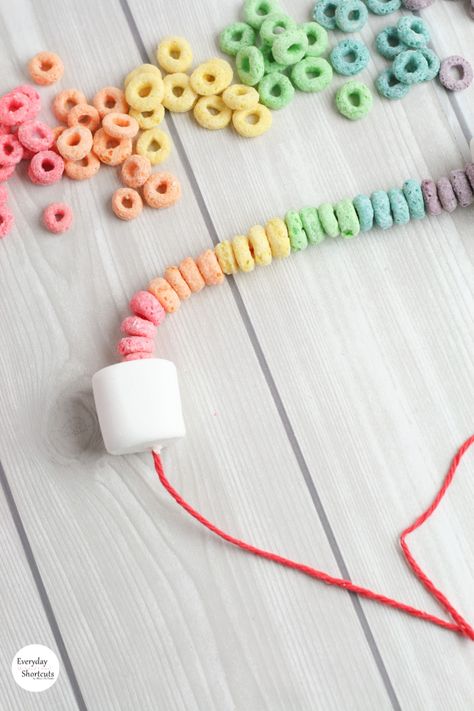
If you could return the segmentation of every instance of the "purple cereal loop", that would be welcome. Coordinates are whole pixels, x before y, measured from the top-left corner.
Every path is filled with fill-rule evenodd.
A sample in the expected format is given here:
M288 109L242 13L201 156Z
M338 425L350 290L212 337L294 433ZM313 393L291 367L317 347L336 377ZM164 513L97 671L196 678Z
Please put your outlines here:
M418 11L427 7L432 4L433 0L402 0L402 4L404 8L413 12Z
M433 180L429 179L424 179L421 183L421 188L427 212L431 215L439 215L442 211L442 207L440 202L438 196L436 185Z
M472 163L467 164L465 168L465 173L471 185L471 187L474 192L474 162L470 162Z
M440 67L439 78L442 85L447 89L451 91L459 91L468 87L471 83L473 79L473 72L472 67L468 60L458 55L453 55L443 60ZM453 78L450 74L451 68L456 68L460 73L460 78L458 79Z
M450 171L450 181L458 202L461 207L467 207L473 202L473 192L469 183L469 181L464 171L461 169Z
M438 197L441 204L444 210L448 212L452 212L456 209L457 205L457 200L452 187L451 183L447 177L441 177L437 182L437 187Z

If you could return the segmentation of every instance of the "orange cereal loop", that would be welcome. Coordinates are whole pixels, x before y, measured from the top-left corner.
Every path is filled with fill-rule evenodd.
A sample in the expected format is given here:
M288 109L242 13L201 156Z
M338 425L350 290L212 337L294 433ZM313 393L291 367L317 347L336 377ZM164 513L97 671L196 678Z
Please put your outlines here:
M181 188L178 179L170 173L166 172L157 172L150 175L143 187L143 196L147 204L154 208L164 208L172 206L178 201L181 196Z
M83 180L88 179L96 175L100 168L100 162L96 155L92 152L79 161L65 161L64 173L71 179L76 180Z
M114 87L106 87L97 92L93 99L93 105L97 110L101 119L107 114L113 112L128 113L128 105L125 98L124 92L118 88Z
M141 130L148 130L156 127L161 124L164 118L165 112L164 106L159 103L156 107L148 111L141 111L131 108L129 111L129 115L136 119Z
M177 294L180 300L185 300L189 298L191 294L191 291L189 287L178 268L179 267L174 266L170 266L165 270L164 277Z
M50 85L58 81L64 75L64 66L62 61L58 55L52 52L40 52L31 59L28 64L28 70L31 78L36 84L45 86Z
M212 249L208 249L198 256L196 263L199 270L207 286L208 285L220 285L224 280L224 275L214 252Z
M126 186L115 191L112 198L112 209L116 216L123 220L127 221L136 218L141 212L143 208L142 200L138 192Z
M100 127L100 119L98 111L94 106L87 104L78 104L69 111L67 118L67 122L70 127L78 125L86 127L93 133Z
M76 89L67 89L58 93L53 101L52 108L54 114L59 121L66 123L69 112L73 107L79 104L87 104L87 99L83 93Z
M148 287L148 291L158 300L167 313L174 313L180 306L180 300L177 294L167 281L163 277L158 277L151 281Z
M103 119L102 126L108 135L117 138L134 138L138 132L139 128L138 122L133 117L123 113L109 112Z
M95 134L93 140L93 151L102 163L114 166L122 163L132 154L132 143L131 139L125 138L120 139L108 136L104 129L100 128Z
M151 164L147 157L136 154L133 154L124 161L121 171L121 178L123 183L128 187L137 188L142 186L150 176L151 172Z
M70 127L62 131L56 143L59 153L67 160L77 161L82 159L91 152L93 141L93 137L91 131L83 126L76 126Z
M189 287L192 293L196 293L203 289L205 285L205 282L195 262L191 257L187 257L179 264L179 271Z
M56 143L59 137L66 128L66 126L60 125L57 126L51 129L53 134L53 144L50 150L55 151L53 152L59 153L58 149L57 148Z

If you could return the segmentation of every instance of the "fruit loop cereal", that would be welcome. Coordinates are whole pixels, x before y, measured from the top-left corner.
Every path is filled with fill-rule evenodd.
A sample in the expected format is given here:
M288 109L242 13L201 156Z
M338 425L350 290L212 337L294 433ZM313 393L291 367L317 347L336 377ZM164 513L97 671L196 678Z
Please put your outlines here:
M41 52L33 57L28 64L28 70L31 78L39 85L50 85L61 79L64 73L64 66L62 61L58 55L52 52Z
M444 87L450 91L459 91L465 89L472 83L473 77L473 72L471 64L464 58L460 56L450 56L442 61L439 76L439 80ZM457 70L458 76L455 75Z
M191 257L186 257L179 265L179 270L182 276L192 293L196 293L202 290L205 286L205 282L195 262Z
M164 87L163 106L170 111L175 112L185 112L192 109L198 97L198 96L193 90L190 85L190 77L184 73L174 73L166 76L163 81Z
M178 268L175 266L171 266L166 269L164 273L164 277L177 294L181 301L188 299L191 295L191 291L189 287Z
M116 216L123 220L128 221L139 216L143 208L142 199L137 191L128 187L124 187L115 191L112 198L112 209Z
M144 185L151 173L151 163L147 157L135 154L125 160L122 166L121 173L122 182L127 186L135 189Z
M254 108L259 103L259 94L255 88L241 84L235 84L230 86L223 92L222 97L223 101L230 109L234 111L250 109Z
M59 234L65 232L71 227L73 219L73 213L69 205L65 203L53 203L48 205L43 212L43 223L47 230L55 234Z
M174 36L165 39L158 45L156 55L158 63L166 73L185 72L189 70L192 64L193 57L191 48L187 40L181 37Z
M14 224L14 216L13 214L6 204L0 206L0 239L1 239L7 236L11 230Z
M138 132L139 128L138 122L132 117L127 114L117 113L111 112L104 116L102 123L102 126L108 135L117 138L134 138Z
M152 165L157 165L165 161L169 156L171 149L171 142L169 136L165 132L158 128L154 128L143 132L137 141L136 146L137 153L148 158Z
M32 182L41 185L50 185L60 180L64 170L64 162L61 156L51 150L46 151L41 151L35 154L31 160L28 170L28 176Z
M131 108L128 115L132 116L137 121L140 129L145 130L151 129L161 124L164 118L165 113L165 109L162 104L158 104L153 110L141 112Z
M100 117L98 111L94 106L87 104L77 104L68 112L67 119L68 126L71 127L79 125L89 129L93 134L100 126Z
M64 171L69 178L75 180L83 180L88 179L96 175L100 168L101 163L97 157L93 152L91 152L79 161L73 161L69 160L65 161Z
M67 89L57 94L53 102L52 109L55 116L60 122L67 123L68 112L75 106L79 104L86 104L87 102L85 95L77 89Z
M108 113L112 112L127 113L128 111L128 105L123 91L113 86L109 86L104 88L97 92L93 99L93 105L98 112L101 119ZM86 102L78 102L82 104Z
M148 290L162 306L166 313L173 313L179 309L180 305L180 300L178 296L167 281L163 278L159 277L152 280L148 286Z
M235 129L239 135L247 138L259 136L266 132L272 126L272 114L268 108L259 103L251 109L236 111L232 115L232 122Z
M214 58L203 63L196 68L191 75L190 80L191 87L195 93L205 96L217 95L221 93L231 84L233 76L233 70L229 63L224 60L218 58Z
M0 165L5 166L14 166L22 160L23 156L23 148L17 136L13 134L0 135Z
M181 187L177 178L173 175L167 172L158 172L152 174L146 181L143 187L143 195L146 202L150 207L157 208L165 208L173 205L181 198Z
M51 148L55 140L52 129L47 125L39 121L32 121L26 122L19 126L18 131L18 138L23 147L34 153Z
M148 73L141 73L130 80L126 87L125 94L126 100L131 107L138 111L150 111L163 101L164 89L163 80L155 73L150 72Z
M93 137L91 131L83 126L79 125L66 128L57 139L56 144L59 152L65 160L77 161L83 159L91 152L93 143Z
M0 100L0 123L5 127L17 126L30 118L34 118L31 114L31 103L27 96L21 92L16 91L2 97Z
M132 143L131 139L127 138L118 139L108 135L102 127L95 132L93 139L93 151L102 163L114 166L120 164L132 154Z
M196 258L196 264L205 282L208 286L221 284L224 280L224 275L221 269L216 256L212 249L208 249Z
M193 113L196 120L201 126L207 129L214 130L223 129L230 123L232 116L232 111L226 105L220 96L201 96L194 107Z

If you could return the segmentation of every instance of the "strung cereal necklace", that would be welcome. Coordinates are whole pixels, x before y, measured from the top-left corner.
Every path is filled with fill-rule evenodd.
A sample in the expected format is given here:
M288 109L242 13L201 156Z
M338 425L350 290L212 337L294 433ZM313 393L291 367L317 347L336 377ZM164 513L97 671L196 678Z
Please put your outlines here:
M102 369L94 375L92 383L98 417L106 449L113 455L152 451L156 471L162 485L184 510L217 536L249 553L303 573L308 576L424 620L474 641L474 630L424 572L411 553L406 538L431 516L447 492L463 456L474 442L474 435L466 440L456 454L440 489L430 505L400 536L400 544L406 560L415 575L450 618L445 619L314 568L262 549L232 536L210 522L183 499L166 478L159 452L163 446L185 434L176 369L170 361L154 358L154 338L167 313L174 313L183 301L208 286L221 284L227 275L270 264L273 259L288 257L292 251L300 251L329 237L352 238L377 226L384 229L445 211L452 212L457 206L468 207L474 200L474 162L457 171L435 182L429 178L423 181L407 180L400 189L382 190L348 199L287 212L285 219L272 218L264 226L254 225L246 235L238 235L205 251L195 259L187 257L177 266L168 266L163 275L152 280L147 289L134 294L130 302L131 314L120 324L123 336L117 347L123 362Z

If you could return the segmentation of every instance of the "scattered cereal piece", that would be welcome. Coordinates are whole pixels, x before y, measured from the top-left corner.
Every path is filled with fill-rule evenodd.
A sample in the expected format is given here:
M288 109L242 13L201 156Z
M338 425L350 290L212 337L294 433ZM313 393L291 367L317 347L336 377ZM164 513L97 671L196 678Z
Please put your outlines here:
M245 84L251 86L258 84L263 77L265 72L265 65L263 55L259 48L252 46L243 48L237 53L236 60L237 72L241 81Z
M440 60L434 51L427 47L424 47L419 50L422 54L426 60L428 65L428 71L424 81L430 81L434 79L439 74L440 66Z
M256 37L255 31L251 26L244 22L236 22L223 29L219 36L219 44L221 51L231 56L235 56L242 47L254 45Z
M170 266L165 270L164 277L177 294L181 301L188 299L191 295L191 291L189 287L178 268L179 267L174 266Z
M21 85L13 89L12 93L20 93L25 95L29 99L30 103L30 109L29 113L28 120L34 119L39 112L41 108L41 98L39 94L35 88L28 84L24 84L26 85Z
M89 154L80 160L76 161L65 161L64 171L69 178L75 180L83 180L88 179L96 175L100 168L100 162L96 155L91 151Z
M151 173L151 164L148 158L137 154L133 154L122 163L121 176L122 182L127 186L133 188L138 188L145 184Z
M134 138L137 134L139 130L139 125L135 118L127 114L111 112L103 117L102 126L108 135L117 138Z
M213 249L207 249L196 258L196 263L201 274L207 286L222 284L225 278Z
M149 64L142 64L127 74L125 78L124 83L125 88L131 80L140 74L147 73L151 72L159 75L161 79L161 72L159 68L155 65Z
M297 25L294 19L287 15L281 12L276 12L267 16L267 17L262 24L259 32L262 45L272 47L274 42L279 35L287 31L296 29Z
M28 97L23 92L12 92L0 98L0 123L5 127L17 126L30 118L31 103Z
M410 86L399 81L394 74L391 67L380 74L375 81L375 85L378 93L388 99L394 100L403 98L410 91Z
M338 5L335 12L335 21L338 28L342 31L347 33L360 31L366 23L368 18L368 11L366 5L360 0L341 0Z
M112 207L114 214L122 220L127 221L134 219L139 216L143 208L143 202L138 192L130 187L125 187L116 190L113 195L112 200Z
M190 77L184 73L175 73L165 76L163 81L164 87L163 106L170 111L175 112L185 112L192 109L198 97L198 96L193 90L190 85Z
M259 136L266 132L272 125L272 118L271 111L260 103L251 109L236 111L232 114L232 122L234 127L238 134L246 138Z
M167 73L186 72L191 67L193 58L191 47L188 41L182 37L174 36L163 39L158 46L156 54L157 60L160 65Z
M132 154L132 140L128 138L118 139L108 135L102 127L94 133L93 142L93 151L102 163L114 166L120 164Z
M148 130L156 127L161 124L164 118L165 112L164 106L162 104L158 104L152 111L138 111L132 108L129 111L129 115L136 119L140 128L143 130Z
M322 57L314 57L310 56L305 58L293 66L291 72L291 79L294 85L300 90L306 92L319 92L325 89L331 83L333 76L333 71L331 66L327 60Z
M205 286L204 280L195 262L191 257L186 257L179 265L179 270L192 293L196 293L202 290Z
M396 26L388 26L378 33L376 37L375 44L378 51L382 56L388 59L394 59L399 54L407 48L405 46L401 40Z
M213 58L199 65L192 73L190 79L190 84L193 91L202 96L208 96L221 94L232 82L233 72L231 65L226 61L219 58Z
M65 203L52 203L45 208L43 212L43 223L47 230L55 234L59 234L65 232L71 227L73 219L73 213L71 207Z
M28 176L33 183L43 185L50 185L60 180L64 170L64 162L61 156L51 150L38 152L34 155L30 162L28 170Z
M294 30L289 30L279 35L272 44L272 51L274 58L277 62L288 66L293 65L303 59L306 54L308 47L308 38L304 31L298 28Z
M5 166L14 166L22 160L23 156L23 148L18 138L15 134L5 134L0 136L0 165Z
M274 72L263 77L259 84L258 88L260 100L262 104L273 110L278 110L284 107L290 103L294 96L294 88L290 80L285 74Z
M84 158L91 152L93 143L93 136L90 130L80 125L67 128L61 133L56 142L56 145L59 152L66 160L74 161L78 161Z
M383 16L390 14L400 9L401 4L401 0L365 0L367 6L370 11L374 14Z
M177 178L169 172L158 172L150 175L143 187L143 196L146 202L150 207L157 208L165 208L173 205L181 198L181 187Z
M154 339L157 332L157 327L150 321L135 315L127 317L122 321L120 329L123 334L131 336L141 336L147 338Z
M345 39L338 43L332 50L330 54L330 59L333 69L339 74L347 76L354 76L363 70L367 65L370 59L370 54L368 49L364 43L360 40L354 39Z
M365 116L371 110L373 103L373 98L369 88L364 83L355 81L349 81L339 88L336 94L336 104L337 108L342 115L351 120L357 120Z
M100 118L99 113L94 106L87 104L77 104L68 112L67 119L68 126L71 127L79 125L89 129L93 134L100 126Z
M327 30L336 30L336 21L335 14L340 0L317 0L313 12L313 19Z
M451 91L458 91L463 90L471 84L473 77L473 72L472 67L468 60L460 56L450 56L442 61L439 75L439 79L442 85L447 89ZM458 76L455 75L457 71Z
M66 124L69 111L75 106L79 104L87 104L87 99L83 93L76 89L66 89L57 94L53 102L52 107L53 112L57 119Z
M177 294L167 281L163 277L159 277L152 280L148 286L148 291L156 298L167 313L173 313L179 309L180 305L180 300Z
M116 87L111 86L101 89L94 97L92 102L102 120L106 114L113 112L124 113L128 113L128 105L123 91Z
M157 165L162 163L168 158L171 151L171 142L169 136L165 132L158 128L154 128L143 132L137 141L136 146L136 152L141 155L147 157L152 165Z
M125 94L126 100L131 107L136 110L141 112L146 111L151 111L162 102L164 94L164 87L162 78L157 74L152 71L147 73L140 73L130 80L126 87ZM128 110L125 109L124 114Z
M14 224L14 215L6 204L0 206L0 239L1 239L7 236L11 230Z
M426 59L419 50L405 50L396 56L392 64L393 73L400 82L410 85L425 81L428 74L428 64Z
M232 118L232 111L226 105L220 96L201 96L195 105L193 111L194 116L197 122L203 127L210 130L218 130L228 126Z
M156 326L160 326L164 322L166 315L164 309L156 298L150 292L142 290L134 294L129 305L132 312L136 315L151 322Z
M280 11L279 3L278 0L245 0L243 8L243 18L246 23L256 30L259 30L262 24L267 17L273 13Z
M430 40L430 34L428 28L423 20L418 17L408 16L403 16L398 20L397 27L399 38L403 44L410 48L417 49L427 46Z
M320 57L326 50L328 46L328 34L325 28L316 22L307 22L300 25L300 29L306 34L308 41L308 47L306 51L306 57Z
M235 84L230 86L223 92L222 97L225 104L233 111L252 109L259 103L259 94L255 88L242 84Z
M55 139L53 132L49 126L37 120L26 122L19 126L18 133L18 138L23 147L34 153L51 148L54 143Z
M28 64L28 70L31 77L36 84L43 85L50 85L61 79L64 73L64 66L62 61L56 53L50 52L40 52L31 59Z

